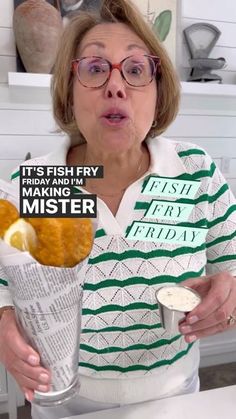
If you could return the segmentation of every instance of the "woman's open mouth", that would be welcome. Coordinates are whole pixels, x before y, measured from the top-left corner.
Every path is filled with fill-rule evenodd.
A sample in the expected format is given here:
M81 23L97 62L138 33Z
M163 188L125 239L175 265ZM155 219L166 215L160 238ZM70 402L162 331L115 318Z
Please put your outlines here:
M102 116L102 119L103 123L109 126L120 126L126 123L128 119L129 118L125 115L120 113L109 113L107 114Z

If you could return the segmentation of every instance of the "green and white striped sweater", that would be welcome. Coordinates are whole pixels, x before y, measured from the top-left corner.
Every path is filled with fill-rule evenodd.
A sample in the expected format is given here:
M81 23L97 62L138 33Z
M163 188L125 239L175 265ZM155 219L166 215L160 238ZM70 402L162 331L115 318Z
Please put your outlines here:
M171 394L178 388L184 388L186 381L191 379L198 367L198 344L187 344L181 335L172 336L161 327L159 312L155 297L155 290L166 283L179 283L187 279L225 270L236 274L236 209L235 200L224 178L214 163L204 150L192 144L172 141L160 137L146 140L151 156L151 164L148 172L126 190L115 218L104 202L98 199L98 227L85 274L80 352L80 371L82 379L81 395L99 400L112 402L139 401ZM48 165L65 164L68 143L62 148L44 157L28 161L27 164ZM129 384L136 380L135 392L137 396L124 396L125 391L130 393L125 382ZM199 187L194 195L188 194L191 182ZM99 383L107 383L99 395ZM6 277L2 282L2 292L6 283ZM155 210L150 214L151 204Z

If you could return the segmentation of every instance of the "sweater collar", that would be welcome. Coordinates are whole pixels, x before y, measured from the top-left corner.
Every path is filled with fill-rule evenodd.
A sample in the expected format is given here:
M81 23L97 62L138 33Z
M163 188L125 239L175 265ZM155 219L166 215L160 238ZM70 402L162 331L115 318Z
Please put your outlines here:
M163 177L176 177L184 173L186 173L186 169L184 165L175 148L174 142L166 138L162 137L157 137L153 138L147 138L147 144L150 154L151 158L150 167L147 174L157 174Z

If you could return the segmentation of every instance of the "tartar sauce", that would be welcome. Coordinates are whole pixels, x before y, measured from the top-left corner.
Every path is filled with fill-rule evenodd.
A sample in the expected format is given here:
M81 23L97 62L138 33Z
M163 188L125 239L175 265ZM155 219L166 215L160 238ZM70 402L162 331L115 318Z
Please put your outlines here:
M170 309L174 310L178 310L188 312L194 309L201 301L201 297L195 294L195 292L181 286L165 286L159 290L157 294L159 302L164 305Z

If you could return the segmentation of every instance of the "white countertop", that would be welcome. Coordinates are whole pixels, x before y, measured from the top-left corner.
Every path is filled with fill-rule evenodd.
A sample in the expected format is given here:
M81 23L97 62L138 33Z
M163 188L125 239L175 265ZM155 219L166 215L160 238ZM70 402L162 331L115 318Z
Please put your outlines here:
M81 415L64 418L65 419L148 419L229 419L236 419L236 385L227 387L205 391L198 393L185 395L163 399L158 401L142 403L128 406L116 409L112 409Z

